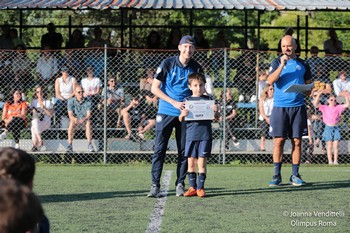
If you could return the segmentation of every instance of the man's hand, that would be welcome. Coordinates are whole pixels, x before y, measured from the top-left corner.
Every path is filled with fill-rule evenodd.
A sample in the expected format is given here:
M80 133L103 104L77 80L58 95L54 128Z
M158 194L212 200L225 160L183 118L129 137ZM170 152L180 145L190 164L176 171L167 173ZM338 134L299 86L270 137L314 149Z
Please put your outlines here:
M185 103L183 102L179 102L175 101L172 105L176 108L181 110L185 108Z

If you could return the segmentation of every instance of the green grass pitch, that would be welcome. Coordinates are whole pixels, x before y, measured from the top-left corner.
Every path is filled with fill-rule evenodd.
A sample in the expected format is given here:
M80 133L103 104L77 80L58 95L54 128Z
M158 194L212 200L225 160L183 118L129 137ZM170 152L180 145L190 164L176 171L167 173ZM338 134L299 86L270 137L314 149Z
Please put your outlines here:
M283 185L276 188L271 188L267 185L272 176L273 166L249 166L209 165L206 183L207 198L201 198L195 197L175 197L174 185L176 174L174 165L165 165L163 172L172 171L168 195L164 203L164 214L161 218L160 232L215 232L219 233L240 232L349 232L350 226L350 167L345 165L339 166L301 166L300 173L308 185L303 187L294 187L288 184L289 177L291 172L291 166L285 165L282 170ZM150 187L150 165L66 166L38 165L34 185L34 191L39 195L51 224L51 232L58 233L99 232L104 233L127 232L146 232L157 199L146 197Z

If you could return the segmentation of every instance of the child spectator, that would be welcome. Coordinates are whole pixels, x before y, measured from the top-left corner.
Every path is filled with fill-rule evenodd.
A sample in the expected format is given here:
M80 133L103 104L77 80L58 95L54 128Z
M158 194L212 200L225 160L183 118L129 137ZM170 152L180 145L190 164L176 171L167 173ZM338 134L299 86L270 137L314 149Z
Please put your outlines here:
M260 97L259 102L259 114L260 112L259 119L259 127L261 130L260 151L266 151L265 147L265 143L266 137L268 133L270 124L270 116L272 111L273 105L273 101L274 87L271 85L266 85Z
M127 133L127 134L124 139L135 139L135 135L132 134L132 128L137 128L138 130L137 136L142 140L144 139L144 133L155 125L155 116L151 119L147 116L145 110L144 106L140 103L140 99L136 96L132 96L129 105L126 107L121 111L124 123ZM146 120L148 120L147 126L143 127L143 125Z
M311 114L309 106L308 105L307 114L307 128L302 137L302 154L306 156L306 160L305 162L306 164L310 164L312 162L313 152L313 136L311 118Z
M195 120L186 122L186 144L184 156L188 158L188 169L189 189L183 195L187 197L193 196L204 197L206 196L204 185L206 177L206 166L207 160L211 154L212 144L212 125L211 127L212 120ZM205 88L205 75L198 73L191 73L188 78L189 87L192 92L192 96L186 97L184 101L199 101L212 100L211 96L204 95L206 91ZM179 117L179 121L182 122L189 112L188 109L182 109ZM196 173L197 169L198 164L198 178Z
M22 130L26 127L27 121L27 116L26 118L27 110L27 104L26 102L22 100L22 94L21 90L17 89L13 90L13 95L11 99L5 103L2 114L2 121L0 122L0 126L1 128L5 128L4 132L0 135L0 140L2 140L6 138L7 134L7 132L12 132L15 142L15 148L19 148L19 144L20 134Z
M334 95L330 95L328 99L327 98L328 105L321 105L319 101L322 91L318 91L315 99L313 104L317 108L322 112L323 117L323 121L325 124L325 128L323 134L323 139L327 144L327 148L328 164L338 164L338 148L340 139L341 139L339 123L341 119L341 115L344 110L349 107L349 97L345 97L345 104L339 105L336 104L336 98ZM333 159L332 148L334 153L334 161Z
M223 102L219 104L221 105L221 107L220 112L221 110L221 115L219 119L221 123L225 120L226 124L226 132L225 145L225 149L228 150L230 149L229 144L229 139L232 139L235 147L239 147L240 144L238 140L234 134L234 119L237 115L237 105L232 96L232 92L230 88L226 89L226 93L222 92L221 95L221 100L226 99L226 106L223 106ZM224 120L223 118L223 114L222 110L226 108L226 116Z

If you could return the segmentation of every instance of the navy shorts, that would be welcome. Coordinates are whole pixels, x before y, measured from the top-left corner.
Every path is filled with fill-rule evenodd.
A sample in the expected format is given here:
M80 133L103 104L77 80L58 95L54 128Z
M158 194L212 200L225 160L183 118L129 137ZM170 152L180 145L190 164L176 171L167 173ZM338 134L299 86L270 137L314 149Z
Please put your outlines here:
M307 127L307 115L305 106L300 106L296 107L273 107L272 112L270 118L270 134L272 137L295 138L302 138L304 132Z
M328 141L339 141L341 138L340 130L339 126L328 126L326 125L324 129L323 135L322 136L322 140L327 142Z
M212 141L210 140L207 140L203 141L186 141L185 152L185 157L189 157L198 158L198 157L207 158L211 155L212 143Z

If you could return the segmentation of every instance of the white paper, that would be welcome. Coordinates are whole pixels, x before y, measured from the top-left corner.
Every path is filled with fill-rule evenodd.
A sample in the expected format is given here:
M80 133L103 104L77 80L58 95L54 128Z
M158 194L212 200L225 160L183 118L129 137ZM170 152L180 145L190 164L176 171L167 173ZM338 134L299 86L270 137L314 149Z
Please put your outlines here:
M201 100L197 101L186 101L185 103L185 107L189 112L187 116L185 118L186 121L201 120L210 120L214 119L214 100Z
M283 91L286 92L295 92L299 93L304 94L305 91L310 91L314 86L314 84L312 83L310 84L293 84Z

